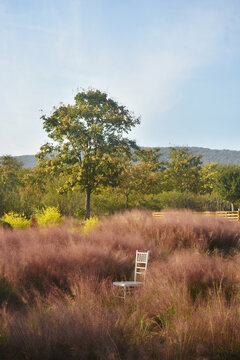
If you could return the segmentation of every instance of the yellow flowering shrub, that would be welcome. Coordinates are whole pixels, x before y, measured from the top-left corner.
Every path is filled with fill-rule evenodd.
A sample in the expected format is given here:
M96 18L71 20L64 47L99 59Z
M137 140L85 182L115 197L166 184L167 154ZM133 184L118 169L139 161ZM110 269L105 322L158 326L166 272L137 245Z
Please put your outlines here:
M24 214L20 214L12 212L10 212L6 214L5 213L2 219L6 222L10 224L12 228L16 228L25 229L30 225L30 220L28 220Z
M98 225L99 221L99 220L96 216L92 216L94 217L91 217L85 221L84 227L83 229L85 234L88 234L91 229L96 226Z
M63 216L62 218L60 211L55 207L48 207L45 209L41 210L41 211L36 213L35 216L38 225L41 226L51 225L58 224L65 218Z

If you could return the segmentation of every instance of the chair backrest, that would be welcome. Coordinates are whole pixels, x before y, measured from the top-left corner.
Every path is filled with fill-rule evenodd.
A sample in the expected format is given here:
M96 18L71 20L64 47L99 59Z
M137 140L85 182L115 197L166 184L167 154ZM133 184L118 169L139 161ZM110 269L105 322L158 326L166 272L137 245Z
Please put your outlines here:
M134 281L139 281L144 282L145 280L146 272L148 263L149 251L145 252L139 252L137 249L136 251L135 270L134 277ZM139 278L139 280L136 279Z

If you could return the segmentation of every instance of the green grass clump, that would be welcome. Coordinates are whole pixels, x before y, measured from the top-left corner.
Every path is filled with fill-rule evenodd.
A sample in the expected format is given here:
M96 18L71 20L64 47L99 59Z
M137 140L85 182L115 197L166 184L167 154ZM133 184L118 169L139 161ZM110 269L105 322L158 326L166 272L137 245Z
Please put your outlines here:
M10 212L6 214L5 213L2 219L4 221L9 224L13 228L26 229L30 224L30 222L24 214L20 214L12 212Z
M35 217L39 226L54 225L59 224L63 219L59 210L55 207L48 207L44 209L37 213L36 213Z

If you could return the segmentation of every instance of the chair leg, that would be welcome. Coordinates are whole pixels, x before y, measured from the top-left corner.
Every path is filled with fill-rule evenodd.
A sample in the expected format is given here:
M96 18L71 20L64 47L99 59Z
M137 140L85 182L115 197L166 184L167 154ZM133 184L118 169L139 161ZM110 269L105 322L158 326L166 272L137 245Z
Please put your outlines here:
M127 296L131 296L134 290L134 287L123 286L119 287L117 287L117 285L115 290L115 286L113 286L113 293L114 297L117 297L123 299L125 301L127 297Z
M125 302L126 294L126 290L125 286L123 287L118 287L113 286L113 296L119 298L119 299L123 299Z

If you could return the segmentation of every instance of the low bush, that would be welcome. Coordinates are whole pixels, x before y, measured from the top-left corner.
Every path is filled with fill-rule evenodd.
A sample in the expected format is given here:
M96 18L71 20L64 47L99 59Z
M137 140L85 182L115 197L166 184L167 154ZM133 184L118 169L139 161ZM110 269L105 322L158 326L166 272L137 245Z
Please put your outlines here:
M7 222L0 219L0 227L7 229L12 229L12 226Z
M60 212L57 208L53 207L48 207L44 209L43 209L35 214L35 217L39 226L43 226L50 225L59 224L63 219Z
M169 191L156 194L150 194L142 195L139 197L135 197L130 201L130 205L133 207L143 208L153 210L159 210L172 208L179 209L186 209L200 211L212 211L231 210L231 203L227 201L223 200L216 196L211 195L203 195L186 192Z
M30 222L24 214L20 214L12 212L10 212L6 214L5 213L2 219L12 227L12 228L25 229L30 225Z
M91 217L85 221L84 228L84 233L87 234L95 227L99 224L99 221L97 217L96 216L92 216L94 217Z

